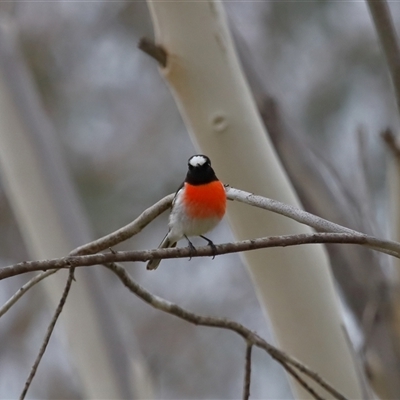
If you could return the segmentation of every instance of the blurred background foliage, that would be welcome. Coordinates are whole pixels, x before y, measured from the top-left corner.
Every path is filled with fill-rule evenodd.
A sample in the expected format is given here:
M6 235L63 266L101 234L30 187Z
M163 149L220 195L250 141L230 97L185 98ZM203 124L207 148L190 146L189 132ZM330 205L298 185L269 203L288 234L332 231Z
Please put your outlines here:
M146 2L119 1L115 2L19 2L1 5L0 16L15 22L25 60L33 75L45 109L55 128L71 173L96 237L106 234L131 221L143 210L168 193L174 192L184 178L187 158L195 152L174 102L154 62L136 48L139 37L153 35ZM296 139L311 148L325 171L322 177L335 194L331 199L352 216L351 226L387 237L389 228L387 220L386 155L380 132L388 126L397 127L397 115L388 73L366 5L362 2L319 1L307 2L227 2L225 6L243 61L257 78L255 90L266 90L278 102L283 120ZM140 350L150 372L158 398L237 398L241 396L245 347L239 339L229 333L195 327L151 309L133 296L105 271L110 305L127 339L138 343L130 351ZM222 316L239 321L270 340L271 334L239 256L229 255L211 261L207 259L164 261L156 273L147 273L141 264L127 266L134 277L154 293L199 313ZM18 396L29 371L52 311L48 306L44 293L37 286L0 323L0 397L6 399ZM81 398L79 383L60 324L41 365L30 393L31 398ZM263 353L255 350L251 398L286 399L292 397L282 370ZM0 191L0 263L4 265L29 259L5 195ZM138 236L120 247L125 249L154 248L165 234L167 219L165 214ZM0 299L3 303L27 279L20 277L1 282ZM211 235L216 243L233 239L225 221ZM348 312L353 342L360 346L360 333ZM297 184L313 192L306 175L299 174ZM400 4L390 3L395 22L400 23Z

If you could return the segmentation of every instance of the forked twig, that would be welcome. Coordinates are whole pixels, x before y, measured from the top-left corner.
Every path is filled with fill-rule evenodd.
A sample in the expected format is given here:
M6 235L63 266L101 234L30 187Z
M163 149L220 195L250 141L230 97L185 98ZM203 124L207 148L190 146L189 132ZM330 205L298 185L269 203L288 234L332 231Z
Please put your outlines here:
M85 245L79 247L71 252L69 256L75 256L87 254L93 254L106 249L128 239L142 230L149 223L168 208L172 202L173 194L165 197L146 210L136 219L131 223L121 229L116 231L111 234ZM44 339L38 355L32 367L19 400L24 399L37 370L48 344L56 323L62 311L74 279L74 268L68 261L65 267L70 268L68 279L64 291L54 315L49 325ZM32 279L15 293L0 310L0 317L31 288L43 279L58 271L54 267Z
M0 317L2 317L20 298L29 290L35 285L44 279L58 271L56 270L48 270L48 271L40 273L25 284L0 308Z
M247 343L246 349L245 360L245 372L244 376L243 395L243 400L248 400L250 397L250 393L251 373L251 367L252 359L251 361L252 351L252 347L253 347L251 343Z
M195 324L231 330L243 337L247 344L245 382L243 393L244 399L250 396L251 346L261 347L277 361L316 399L322 399L308 383L303 379L302 374L318 384L335 398L341 400L346 398L316 373L303 364L271 345L257 335L238 323L220 318L204 317L191 313L148 292L131 279L124 269L114 261L146 261L157 258L173 258L193 256L209 256L262 248L310 243L353 243L367 246L376 250L400 257L400 244L396 242L381 240L333 223L298 209L273 200L231 188L227 188L228 199L242 202L280 214L315 228L323 233L291 235L262 238L218 245L213 250L206 246L197 248L197 254L193 255L190 248L158 249L148 251L116 252L101 254L94 254L100 251L108 249L140 232L143 228L164 211L170 207L173 195L167 196L141 214L135 221L113 233L76 249L67 257L51 260L20 263L0 270L0 279L35 270L48 270L49 274L60 268L71 268L68 280L58 307L46 334L44 341L21 396L23 400L35 374L59 316L65 303L73 278L74 267L98 264L104 264L116 274L123 284L144 301L158 309ZM26 284L27 288L32 287L34 282Z
M336 400L346 400L346 397L337 390L329 383L308 367L270 344L258 335L239 323L222 318L203 316L188 311L177 305L150 293L131 278L124 268L116 263L110 263L105 266L112 271L129 290L154 308L170 314L198 326L198 325L219 328L229 330L235 332L245 340L247 344L258 347L264 350L274 359L279 363L307 390L318 400L323 400L296 371L297 370L302 373L320 386L333 396Z
M316 392L305 380L301 378L300 374L291 366L287 364L282 366L303 388L306 391L311 394L314 399L319 400L326 400ZM343 396L341 395L337 397L335 395L334 398L339 399L345 400L347 399Z
M378 251L382 251L390 254L395 257L400 258L400 250L397 250L400 244L394 241L396 248L388 241L381 241L371 236L365 235L360 235L356 236L345 233L310 233L304 234L273 236L255 239L220 244L216 245L212 248L208 245L195 248L195 252L190 247L162 248L150 250L130 251L123 251L75 256L69 256L61 258L48 260L23 262L0 269L0 280L26 273L41 270L63 269L72 267L84 267L113 262L146 262L153 259L165 259L180 258L213 257L218 255L248 251L276 247L284 247L308 244L335 243L348 244L356 244L371 247ZM382 248L374 247L378 243ZM392 246L393 250L389 250ZM384 248L387 244L387 249Z
M34 377L36 373L41 360L45 352L50 339L57 321L62 311L64 306L74 278L74 269L71 267L68 277L63 293L55 312L49 325L41 347L38 354L32 367L29 375L26 381L22 392L19 399L24 400L27 393Z

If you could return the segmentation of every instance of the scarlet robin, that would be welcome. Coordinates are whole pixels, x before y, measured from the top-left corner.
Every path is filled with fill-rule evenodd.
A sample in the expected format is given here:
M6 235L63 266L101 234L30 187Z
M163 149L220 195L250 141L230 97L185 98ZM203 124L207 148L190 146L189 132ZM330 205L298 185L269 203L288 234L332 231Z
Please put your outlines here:
M214 243L203 235L214 228L220 221L225 214L226 206L226 194L224 186L217 178L213 169L209 158L204 155L194 155L188 159L188 171L185 180L177 191L172 204L172 209L169 218L169 230L158 248L164 248L175 247L178 241L183 238L187 239L190 247L194 249L194 245L190 242L189 237L194 236L199 236L206 240L210 246L214 247ZM152 270L157 268L161 260L150 260L147 265L147 269Z

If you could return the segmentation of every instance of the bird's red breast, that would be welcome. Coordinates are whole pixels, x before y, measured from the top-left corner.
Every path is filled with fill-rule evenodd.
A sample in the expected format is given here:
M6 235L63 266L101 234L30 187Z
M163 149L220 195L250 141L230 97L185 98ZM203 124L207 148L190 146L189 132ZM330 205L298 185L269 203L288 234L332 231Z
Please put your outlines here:
M220 219L224 216L226 208L226 194L224 186L219 180L216 180L211 182L198 185L192 185L186 182L184 188L184 203L189 216L195 218L218 218Z

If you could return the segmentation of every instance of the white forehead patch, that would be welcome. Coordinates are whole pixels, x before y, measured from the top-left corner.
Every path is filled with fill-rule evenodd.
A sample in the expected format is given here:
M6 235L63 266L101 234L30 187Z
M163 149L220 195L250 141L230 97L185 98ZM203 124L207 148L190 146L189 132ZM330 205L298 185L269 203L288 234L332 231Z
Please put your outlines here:
M197 155L190 158L189 163L191 166L196 167L204 165L207 161L207 160L204 156L200 155Z

